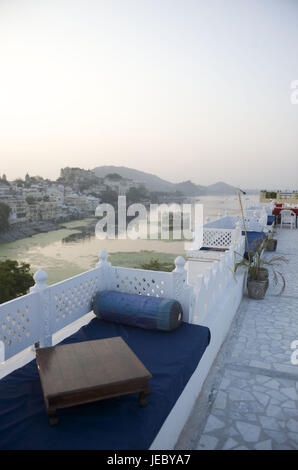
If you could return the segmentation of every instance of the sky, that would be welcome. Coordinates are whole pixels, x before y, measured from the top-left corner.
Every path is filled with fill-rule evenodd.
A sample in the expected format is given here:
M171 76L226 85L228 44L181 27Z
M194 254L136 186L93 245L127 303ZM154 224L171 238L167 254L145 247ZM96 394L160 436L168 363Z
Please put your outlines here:
M291 103L291 83L298 78L298 0L24 0L0 0L0 174L5 173L9 180L29 174L55 179L59 176L60 168L68 166L89 169L102 165L121 165L152 173L173 182L189 180L203 185L221 181L247 188L281 188L298 189L298 105Z

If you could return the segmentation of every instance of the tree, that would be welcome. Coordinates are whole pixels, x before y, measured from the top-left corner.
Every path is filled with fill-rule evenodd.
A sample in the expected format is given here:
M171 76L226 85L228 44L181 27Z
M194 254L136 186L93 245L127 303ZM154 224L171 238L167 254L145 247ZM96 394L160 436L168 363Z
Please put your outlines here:
M108 174L107 174L105 178L115 181L119 181L123 179L122 176L121 176L117 173L110 173Z
M20 296L25 295L30 287L34 285L34 280L32 275L30 271L30 265L26 263L18 263L18 261L9 259L4 261L0 261L0 303L8 301Z
M17 178L15 181L16 185L19 187L23 187L25 183L21 178Z
M145 200L150 198L150 194L147 189L144 185L139 186L141 187L130 187L126 194L128 204L136 203L140 203Z
M89 189L90 185L90 182L88 181L80 181L78 186L79 190L79 192L83 192L85 190Z
M149 263L143 264L141 265L141 269L151 270L156 271L163 271L172 272L175 268L175 267L174 263L161 263L158 259L154 259L152 258Z
M0 202L0 233L6 232L9 228L9 220L10 208L7 204Z
M101 199L101 203L108 203L116 207L116 206L118 202L118 193L110 188L106 190L101 192L100 195Z
M27 204L31 205L36 203L37 202L35 198L34 197L29 195L29 196L26 197L26 200Z
M8 183L7 178L5 174L3 174L2 179L0 176L0 184L1 184L5 185L10 186L9 181Z

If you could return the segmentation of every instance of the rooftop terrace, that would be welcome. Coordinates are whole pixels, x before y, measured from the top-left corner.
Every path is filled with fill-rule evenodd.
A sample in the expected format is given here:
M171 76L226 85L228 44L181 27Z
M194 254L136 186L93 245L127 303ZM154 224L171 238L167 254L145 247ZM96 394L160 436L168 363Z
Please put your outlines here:
M94 318L91 301L98 290L114 290L148 296L173 298L182 303L185 323L209 327L211 334L211 341L196 368L151 444L150 449L225 449L298 449L298 366L291 363L292 342L298 340L298 286L297 273L298 255L297 250L298 230L288 229L277 229L278 246L274 255L285 255L290 263L282 268L286 279L286 287L282 296L276 296L271 282L264 301L249 300L245 295L245 272L243 268L234 273L235 262L242 258L245 248L245 239L238 223L226 228L226 217L216 221L217 226L204 229L204 242L208 249L192 255L186 264L182 257L176 258L174 271L169 273L118 267L109 264L105 250L99 254L99 261L94 269L48 287L46 273L40 269L35 275L36 283L29 294L1 305L0 310L0 379L35 358L36 342L42 347L57 344ZM246 219L253 232L256 222L265 231L271 230L262 215L255 212ZM44 416L43 405L37 415ZM183 340L179 346L184 347Z
M286 280L286 288L283 294L277 297L271 283L264 300L257 301L244 297L226 338L212 367L190 417L177 444L175 449L198 449L202 450L221 449L298 449L298 365L291 364L291 343L298 339L298 230L285 229L277 229L278 246L275 255L285 255L290 263L283 268Z

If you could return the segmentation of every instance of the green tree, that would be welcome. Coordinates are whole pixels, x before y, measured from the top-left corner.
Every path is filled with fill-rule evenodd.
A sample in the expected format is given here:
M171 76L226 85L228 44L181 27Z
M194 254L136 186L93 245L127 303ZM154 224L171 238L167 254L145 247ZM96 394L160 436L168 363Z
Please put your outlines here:
M29 196L26 197L26 202L30 205L35 204L37 202L35 198L34 197L29 195Z
M7 204L0 202L0 233L6 232L9 228L9 220L10 208Z
M4 173L2 177L0 177L0 184L10 186L9 181L8 183L7 178L5 174Z
M20 296L25 295L30 287L34 285L34 280L32 275L30 271L30 265L25 263L18 263L18 261L9 259L4 261L0 261L0 303L8 301Z
M175 267L174 263L161 263L158 259L154 259L152 258L149 263L143 264L141 265L141 269L151 270L156 271L165 271L170 272L174 270L176 268Z
M19 178L15 180L16 185L19 187L23 187L25 183L21 178Z
M118 202L118 194L116 191L109 189L105 190L100 193L101 203L108 203L115 207L117 206Z
M141 187L132 187L127 191L126 195L128 204L137 203L141 203L141 202L150 198L150 194L146 187L143 185L139 186Z
M275 199L277 197L277 193L275 192L266 192L266 198L271 199Z
M117 173L109 173L111 174L107 174L106 177L107 178L114 181L119 181L123 179L122 176L121 176Z

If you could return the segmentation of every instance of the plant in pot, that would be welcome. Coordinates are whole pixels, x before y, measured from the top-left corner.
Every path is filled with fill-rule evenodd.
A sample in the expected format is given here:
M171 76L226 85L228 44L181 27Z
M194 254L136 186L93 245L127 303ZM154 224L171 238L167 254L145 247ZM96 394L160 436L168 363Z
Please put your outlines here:
M264 247L266 251L276 251L277 243L277 239L274 238L275 229L273 231L268 234L267 234L266 238L264 242Z
M248 271L247 280L248 297L256 299L263 299L269 286L269 275L268 268L271 267L273 274L273 280L275 285L277 285L280 278L282 282L282 286L280 292L276 295L280 295L285 289L285 279L282 273L274 268L280 265L281 262L288 262L288 260L282 256L276 256L270 259L265 259L262 257L264 249L266 249L266 242L259 239L255 240L256 244L251 244L251 248L249 247L249 243L244 214L240 193L246 194L245 192L239 189L238 194L242 218L242 222L245 236L247 251L247 257L244 256L240 262L235 264L235 272L239 266L246 266Z
M285 280L284 275L277 269L283 262L287 263L288 261L284 256L275 256L270 259L264 258L262 257L264 245L260 244L254 252L249 254L248 259L244 258L238 263L235 266L235 271L240 266L246 266L248 271L247 280L247 285L248 297L259 300L264 298L269 285L269 269L271 269L273 274L273 281L275 286L277 286L280 280L282 285L280 290L276 295L281 295L285 288Z

